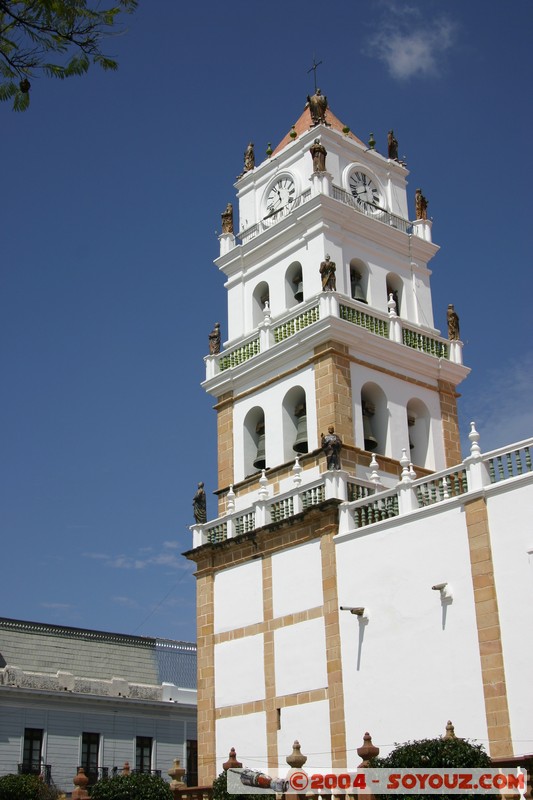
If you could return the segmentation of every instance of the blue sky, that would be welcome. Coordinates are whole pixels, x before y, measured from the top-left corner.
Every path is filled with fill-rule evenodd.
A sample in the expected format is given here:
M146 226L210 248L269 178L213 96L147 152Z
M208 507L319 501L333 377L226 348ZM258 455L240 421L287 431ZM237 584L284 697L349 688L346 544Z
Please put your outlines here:
M190 547L191 502L198 480L206 481L209 517L215 516L216 461L215 414L201 387L208 334L217 319L227 331L224 283L211 261L217 257L221 212L234 197L233 182L242 169L243 150L251 139L260 157L270 141L275 147L298 117L313 86L308 70L314 57L322 62L317 77L334 113L365 141L372 130L382 153L386 150L386 132L393 127L408 166L412 216L416 186L428 197L434 240L443 248L431 264L436 325L445 331L446 304L453 302L460 316L465 360L473 372L461 388L461 428L466 439L469 419L476 419L484 451L533 435L531 322L532 268L531 248L533 4L527 0L512 3L453 0L292 2L183 4L166 0L143 1L124 34L110 41L106 50L121 62L115 75L92 69L88 76L64 82L34 79L30 111L17 115L2 103L1 327L2 425L0 616L190 640L195 640L195 581L190 564L179 554Z

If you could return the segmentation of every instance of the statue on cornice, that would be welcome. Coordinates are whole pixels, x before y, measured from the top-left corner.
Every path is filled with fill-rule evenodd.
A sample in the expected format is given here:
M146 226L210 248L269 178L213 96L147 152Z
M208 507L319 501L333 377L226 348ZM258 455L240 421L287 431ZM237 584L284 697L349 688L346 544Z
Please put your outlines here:
M326 113L328 106L327 97L323 95L318 87L315 93L313 96L307 96L307 103L309 107L313 126L316 126L320 124L326 124Z
M200 482L196 493L195 494L193 500L193 511L196 524L205 524L207 521L206 498L204 487L204 483Z
M220 324L221 323L217 322L213 330L209 334L209 351L210 355L215 355L220 353L221 339L220 328Z
M229 202L225 210L221 215L222 225L222 234L234 234L233 209L232 203Z
M321 434L321 449L325 452L327 460L327 466L328 470L341 470L340 454L342 446L342 440L334 431L334 426L330 425L328 428L328 435Z
M244 154L244 172L250 171L254 169L255 165L254 143L250 142L248 145Z
M394 160L398 161L398 142L394 135L392 128L388 133L388 158Z
M460 339L460 334L459 317L454 308L454 304L449 304L447 312L448 334L448 339L452 341Z
M417 187L415 194L415 218L422 220L427 220L427 210L428 202L426 198L422 193L421 189Z
M320 271L322 287L322 291L336 291L336 266L335 262L331 261L329 254L325 254L325 259L320 266Z
M309 151L312 157L313 163L313 172L326 172L326 160L327 152L325 147L321 143L319 139L315 139L314 142Z

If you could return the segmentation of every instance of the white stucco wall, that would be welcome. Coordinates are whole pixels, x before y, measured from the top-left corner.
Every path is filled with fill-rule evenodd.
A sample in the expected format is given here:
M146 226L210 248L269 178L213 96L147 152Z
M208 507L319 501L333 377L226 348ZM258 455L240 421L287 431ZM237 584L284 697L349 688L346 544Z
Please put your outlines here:
M495 485L488 493L487 505L494 571L497 594L511 730L515 754L530 754L533 748L532 722L533 718L533 693L531 687L531 632L533 628L533 525L531 521L531 511L533 507L533 485L530 480L527 484L518 479L502 488Z
M339 605L362 606L370 610L370 619L366 625L347 612L340 612L340 622L347 742L360 742L363 733L368 729L384 755L395 741L436 736L443 733L448 718L454 722L457 734L487 742L487 733L468 544L464 514L461 508L453 507L446 512L441 504L440 513L423 514L400 525L339 542L336 551L338 578ZM432 590L432 585L447 581L453 589L453 604L442 606L439 592Z
M215 574L214 585L214 632L218 633L243 627L263 621L262 560L257 560L223 570Z
M273 602L273 609L274 617L279 617L319 606L323 604L321 550L320 541L308 543L279 552L272 556Z
M227 759L231 747L235 747L238 759L242 762L243 766L256 770L267 770L268 765L266 759L267 748L266 731L266 716L264 712L218 719L216 723L216 747L217 775L222 771L222 765Z
M302 752L308 759L305 766L306 772L314 768L318 770L331 768L331 749L330 726L329 701L325 700L316 702L290 706L281 709L281 727L278 733L278 744L279 766L280 771L288 768L286 758L292 751L294 740L298 740L302 746Z
M264 652L262 634L216 644L214 650L215 672L215 707L220 707L265 699Z
M277 695L285 695L320 688L327 686L327 675L324 621L321 617L275 630L274 635L275 681Z

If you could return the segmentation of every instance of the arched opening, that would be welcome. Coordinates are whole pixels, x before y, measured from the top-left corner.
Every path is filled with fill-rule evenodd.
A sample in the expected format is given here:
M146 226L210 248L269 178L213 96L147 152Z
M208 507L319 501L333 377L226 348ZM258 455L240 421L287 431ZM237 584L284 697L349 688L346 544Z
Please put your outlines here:
M389 273L386 278L387 296L387 303L391 295L391 293L396 304L396 313L398 316L402 316L403 306L403 283L400 277L393 273Z
M427 466L430 428L430 414L425 404L420 400L416 398L410 400L406 407L407 419L410 459L414 465L425 467Z
M290 264L286 272L285 281L285 297L286 307L290 308L302 302L304 298L303 272L301 262L295 261Z
M350 262L350 292L352 299L367 304L368 302L368 268L363 262L358 259L352 259Z
M263 321L265 304L270 303L269 284L263 281L256 286L253 292L253 327L255 328Z
M306 397L304 389L299 386L295 386L288 391L283 401L282 421L283 431L283 455L284 461L289 461L294 460L296 456L309 451L307 428L307 414Z
M253 407L246 415L243 428L244 468L244 473L246 477L266 467L265 426L264 410L260 407Z
M387 456L389 425L389 416L386 396L383 391L376 383L366 383L361 390L361 409L363 425L363 434L364 440L361 446L366 450Z

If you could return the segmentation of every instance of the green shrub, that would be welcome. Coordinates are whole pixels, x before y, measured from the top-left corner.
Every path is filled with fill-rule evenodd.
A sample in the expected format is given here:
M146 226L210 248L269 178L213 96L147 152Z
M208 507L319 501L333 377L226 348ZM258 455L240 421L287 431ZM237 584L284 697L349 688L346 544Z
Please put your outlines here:
M169 784L163 779L150 774L137 773L126 775L120 775L107 779L100 780L91 788L91 800L172 800L172 794Z
M9 774L4 776L0 777L0 800L56 800L59 794L57 790L45 784L36 775L19 775Z
M230 795L227 790L227 772L223 771L213 782L213 800L250 800L250 795Z
M479 768L492 767L492 762L482 745L475 744L465 739L457 738L444 738L438 737L434 739L425 739L397 745L387 757L372 759L371 767L416 769L449 768ZM468 800L473 797L479 799L479 795L452 795L438 794L438 800ZM418 800L426 795L409 796L404 794L401 800ZM397 800L398 795L382 795L379 797ZM484 800L489 800L493 795L484 795Z

